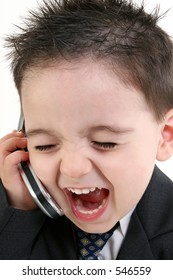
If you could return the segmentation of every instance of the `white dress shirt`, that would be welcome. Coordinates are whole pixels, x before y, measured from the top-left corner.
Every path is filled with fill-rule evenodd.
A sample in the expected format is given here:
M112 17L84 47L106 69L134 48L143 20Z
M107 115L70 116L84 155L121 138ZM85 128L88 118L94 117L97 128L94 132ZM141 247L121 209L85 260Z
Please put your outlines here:
M127 231L130 220L134 209L131 211L118 222L120 222L120 226L115 230L113 234L109 239L106 244L100 252L98 256L98 260L114 260L116 259L121 246Z

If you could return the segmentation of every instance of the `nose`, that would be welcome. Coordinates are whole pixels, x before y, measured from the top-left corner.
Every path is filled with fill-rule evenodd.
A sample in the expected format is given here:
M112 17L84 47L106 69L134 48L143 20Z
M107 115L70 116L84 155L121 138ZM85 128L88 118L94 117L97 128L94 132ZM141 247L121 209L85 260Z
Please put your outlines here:
M60 170L61 174L65 175L65 176L70 178L77 179L82 177L90 172L92 168L92 162L86 157L78 152L69 152L65 154L61 157L60 168Z

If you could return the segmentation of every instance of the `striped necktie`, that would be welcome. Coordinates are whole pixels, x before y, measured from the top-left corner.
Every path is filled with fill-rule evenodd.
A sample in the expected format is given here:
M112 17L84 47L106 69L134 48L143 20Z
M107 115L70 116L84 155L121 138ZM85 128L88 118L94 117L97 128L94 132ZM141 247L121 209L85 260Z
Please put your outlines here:
M78 249L78 256L80 260L97 260L99 252L101 251L108 240L112 235L119 225L119 221L112 229L105 233L99 234L89 233L85 232L80 229L76 227L75 228L76 235L77 239Z

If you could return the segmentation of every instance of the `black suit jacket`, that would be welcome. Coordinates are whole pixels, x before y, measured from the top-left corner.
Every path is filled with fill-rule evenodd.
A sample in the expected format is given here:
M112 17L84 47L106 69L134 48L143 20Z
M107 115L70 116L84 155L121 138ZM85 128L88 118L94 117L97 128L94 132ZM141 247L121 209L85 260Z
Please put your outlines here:
M53 220L47 217L39 210L27 211L17 210L8 206L7 200L1 182L0 191L0 259L40 259L74 260L78 258L76 252L77 250L76 243L71 222L64 216L61 217L57 220ZM158 259L173 260L173 182L156 167L148 187L133 213L131 219L125 239L117 257L118 260L156 260Z

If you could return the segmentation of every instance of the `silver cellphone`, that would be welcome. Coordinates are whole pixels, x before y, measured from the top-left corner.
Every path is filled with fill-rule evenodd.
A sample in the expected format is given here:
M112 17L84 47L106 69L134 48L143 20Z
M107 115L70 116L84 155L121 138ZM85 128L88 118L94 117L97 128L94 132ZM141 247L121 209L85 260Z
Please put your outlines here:
M19 171L24 182L26 186L32 197L41 210L48 216L51 218L56 219L63 215L63 212L61 208L54 200L43 185L36 175L30 163L28 161L26 162L21 162L18 167ZM25 131L24 120L23 115L21 114L18 125L18 131Z

